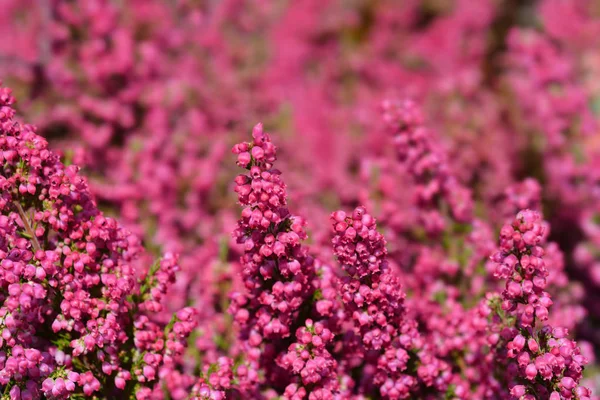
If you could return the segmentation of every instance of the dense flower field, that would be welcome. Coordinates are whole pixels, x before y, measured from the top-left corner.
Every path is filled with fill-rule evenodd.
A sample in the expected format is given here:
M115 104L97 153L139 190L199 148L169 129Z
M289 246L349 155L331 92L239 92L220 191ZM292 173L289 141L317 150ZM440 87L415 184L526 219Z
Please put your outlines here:
M0 5L0 305L0 395L2 400L71 399L199 400L204 399L370 400L381 399L599 399L600 379L600 0L1 0Z

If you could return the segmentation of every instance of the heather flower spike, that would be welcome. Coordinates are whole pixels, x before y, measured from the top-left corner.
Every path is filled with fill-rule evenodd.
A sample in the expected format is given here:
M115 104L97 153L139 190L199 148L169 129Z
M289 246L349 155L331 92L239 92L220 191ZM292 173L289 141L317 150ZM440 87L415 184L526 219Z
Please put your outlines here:
M494 277L507 280L501 296L501 308L506 314L507 318L505 352L510 364L515 367L516 373L511 385L510 392L513 398L591 399L591 392L580 384L583 368L587 361L574 340L569 339L567 330L560 327L552 327L546 324L552 302L550 295L546 290L548 273L544 257L544 246L546 225L538 212L526 209L519 212L511 223L504 225L500 233L500 250L491 257L496 267Z
M362 207L358 207L350 214L338 210L331 215L334 236L332 241L334 252L345 273L341 282L340 295L344 304L344 312L353 325L351 333L357 343L349 340L348 355L355 359L347 362L354 363L359 360L357 367L361 368L364 375L373 370L366 383L365 393L370 393L377 389L383 398L392 399L403 399L418 396L422 388L433 384L432 379L439 374L437 359L429 359L417 329L417 323L409 318L403 305L406 294L402 291L400 281L390 268L386 258L387 254L385 238L377 231L376 220Z
M237 242L243 246L244 253L240 259L242 277L245 291L232 293L231 311L240 330L241 345L248 362L248 370L243 373L256 382L255 386L241 388L248 393L256 393L261 385L285 386L284 399L328 399L337 391L336 363L327 348L333 337L332 332L319 321L301 319L303 315L319 314L313 300L315 291L314 281L316 276L314 259L301 242L307 238L304 219L290 213L287 207L286 185L281 178L281 172L274 168L276 149L269 135L263 131L262 123L253 128L251 142L243 142L233 147L233 153L237 155L237 165L249 171L235 178L235 190L243 210L234 233ZM264 382L258 382L259 375L264 375Z

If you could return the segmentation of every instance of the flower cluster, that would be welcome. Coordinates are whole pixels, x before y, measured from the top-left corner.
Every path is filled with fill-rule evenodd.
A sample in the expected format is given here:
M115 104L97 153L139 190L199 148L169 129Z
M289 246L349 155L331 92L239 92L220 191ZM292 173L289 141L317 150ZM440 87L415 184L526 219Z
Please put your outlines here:
M520 211L511 224L504 225L500 233L500 250L491 258L497 266L495 276L506 280L506 286L502 294L501 309L506 313L506 317L514 319L512 328L503 335L506 342L506 356L516 361L517 373L513 380L519 384L512 385L510 393L514 398L533 399L538 398L561 399L589 399L591 395L589 390L579 385L583 368L587 361L574 341L567 338L567 330L559 327L553 328L543 323L548 320L548 310L552 303L550 296L545 290L547 282L548 270L545 265L543 244L545 226L539 213L531 210Z
M297 385L308 385L315 391L323 390L323 394L311 394L310 399L320 398L335 389L335 364L325 347L332 338L332 333L318 322L313 326L313 320L304 321L302 316L318 312L313 300L315 289L315 261L301 241L307 238L302 218L292 215L287 207L286 185L281 178L281 172L274 168L273 164L276 159L276 148L260 123L252 131L253 141L236 144L232 150L237 156L237 165L248 170L248 174L239 175L235 180L239 203L243 206L242 216L234 233L237 242L243 245L244 253L241 259L241 274L246 291L233 293L231 311L240 329L240 337L243 341L242 345L252 368L264 371L265 379L272 384L282 385L289 380L284 395L291 399L301 399L306 397L307 391ZM295 332L297 342L290 344L287 350L288 338ZM294 382L292 376L299 376L302 382ZM291 376L286 377L285 370Z
M0 15L0 76L16 93L0 86L0 399L72 398L174 400L205 399L325 399L412 398L427 399L592 398L599 392L600 306L600 19L598 0L403 0L202 1L194 0L3 0ZM227 154L232 145L238 165Z
M415 321L407 318L404 306L405 294L402 290L398 277L393 274L386 259L385 239L376 229L375 219L362 207L357 207L350 216L341 210L332 214L331 218L335 235L333 239L334 252L347 275L341 281L340 295L348 318L353 322L353 329L349 332L353 337L347 341L350 346L347 351L349 368L363 368L361 383L367 387L358 391L367 394L378 386L380 394L385 398L394 399L408 398L418 393L419 383L429 387L436 381L436 385L443 386L443 379L437 379L443 369L448 368L443 363L426 354L417 354L423 346ZM413 368L418 369L415 375Z
M186 309L179 312L169 327L153 321L154 313L161 310L161 298L173 280L177 259L168 253L159 263L155 271L137 271L132 264L141 253L139 240L99 211L76 167L63 165L56 154L49 150L46 140L37 135L34 126L22 124L16 120L11 92L3 87L0 99L0 146L2 161L0 180L2 195L0 202L1 307L0 314L2 367L0 374L1 383L13 399L66 398L77 393L91 396L100 391L111 396L136 395L138 399L146 398L143 391L151 391L158 378L157 369L170 366L168 359L181 356L186 337L194 327L193 311Z
M397 103L389 101L383 102L384 116L384 121L389 124L398 158L406 167L408 173L414 178L416 185L415 194L417 198L417 203L423 210L420 214L420 222L428 233L434 235L444 230L446 223L442 214L442 201L450 208L452 217L460 222L468 222L472 217L472 201L470 191L461 185L449 170L449 166L445 159L445 155L430 132L424 125L423 116L419 107L412 100L405 100Z

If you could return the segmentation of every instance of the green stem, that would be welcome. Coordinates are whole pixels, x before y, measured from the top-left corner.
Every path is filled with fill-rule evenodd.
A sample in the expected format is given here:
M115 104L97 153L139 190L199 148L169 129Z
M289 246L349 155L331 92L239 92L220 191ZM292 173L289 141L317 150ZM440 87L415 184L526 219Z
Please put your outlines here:
M42 250L41 246L36 237L35 232L31 226L27 217L27 215L21 205L18 201L13 201L16 207L23 222L26 233L30 235L33 247L36 252Z

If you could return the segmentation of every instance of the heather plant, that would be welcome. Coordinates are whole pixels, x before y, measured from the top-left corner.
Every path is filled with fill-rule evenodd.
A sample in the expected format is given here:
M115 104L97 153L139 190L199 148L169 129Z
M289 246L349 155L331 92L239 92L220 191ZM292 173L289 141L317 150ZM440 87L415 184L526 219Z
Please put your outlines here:
M0 98L0 144L2 152L1 245L1 361L0 381L5 395L12 399L100 397L105 398L147 398L162 374L173 368L185 348L186 338L195 326L194 309L185 308L172 315L166 325L155 318L163 311L165 294L174 280L177 263L175 255L167 254L148 270L135 270L132 262L143 252L138 239L99 211L76 167L63 165L34 127L17 121L10 90L2 87Z
M600 347L600 211L598 207L600 84L600 8L597 0L377 0L222 0L4 0L0 9L0 75L20 100L15 104L8 89L1 89L0 304L0 392L5 398L276 399L497 399L596 398L600 383L597 358ZM241 176L227 151L233 146ZM257 120L262 122L247 139L246 132Z

